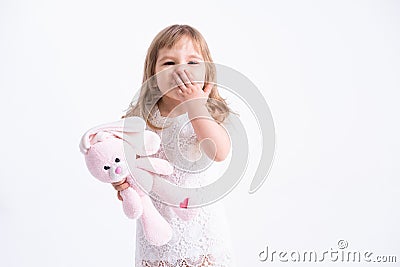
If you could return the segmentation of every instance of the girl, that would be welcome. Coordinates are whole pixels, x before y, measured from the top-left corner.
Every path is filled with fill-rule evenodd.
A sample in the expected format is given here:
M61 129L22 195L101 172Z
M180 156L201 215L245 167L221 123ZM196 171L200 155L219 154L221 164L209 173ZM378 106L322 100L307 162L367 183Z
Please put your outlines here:
M216 78L215 67L211 64L212 60L207 44L202 35L195 29L187 25L172 25L161 31L153 40L148 50L144 66L143 84L137 100L131 104L123 118L131 116L141 116L147 121L147 129L160 134L162 144L160 150L153 156L166 159L175 167L172 175L163 177L178 185L185 187L199 187L209 183L210 179L201 168L207 160L222 161L227 157L231 146L229 136L221 125L229 114L230 110L224 100L220 97L215 82ZM188 221L182 220L155 197L154 204L161 214L170 224L173 230L173 237L167 244L157 247L148 243L144 237L140 220L137 221L136 266L234 266L226 219L223 208L218 202L198 208L195 217ZM123 183L114 186L120 199L119 191L126 189L130 185ZM201 158L202 150L206 155Z

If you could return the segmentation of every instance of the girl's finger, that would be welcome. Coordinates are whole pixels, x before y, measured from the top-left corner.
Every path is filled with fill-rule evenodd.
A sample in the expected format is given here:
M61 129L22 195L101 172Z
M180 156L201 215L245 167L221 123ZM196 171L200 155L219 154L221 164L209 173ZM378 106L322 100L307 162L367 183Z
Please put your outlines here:
M180 76L182 81L183 81L185 85L192 85L192 83L187 74L188 73L185 69L182 73L179 73L179 77Z
M178 86L178 87L182 89L182 91L186 89L186 88L185 84L184 84L179 76L180 75L178 75L175 73L173 73L173 76Z
M125 182L125 183L121 185L121 188L123 188L121 191L126 189L129 188L130 184L129 186L129 183Z
M129 187L129 183L125 182L119 185L115 185L114 187L117 191L121 191L127 189Z
M198 83L198 81L195 81L194 77L193 76L189 71L185 69L184 71L186 74L188 78L192 84Z
M213 84L209 83L206 83L204 87L204 92L208 95L209 95L213 87Z
M190 71L184 70L190 80L193 85L198 85L199 87L202 85L199 85L203 82L199 81L195 81L194 77L193 77L192 73L188 72ZM211 84L211 88L207 88L207 89L206 91L204 87L204 92L208 95L210 93L212 86Z

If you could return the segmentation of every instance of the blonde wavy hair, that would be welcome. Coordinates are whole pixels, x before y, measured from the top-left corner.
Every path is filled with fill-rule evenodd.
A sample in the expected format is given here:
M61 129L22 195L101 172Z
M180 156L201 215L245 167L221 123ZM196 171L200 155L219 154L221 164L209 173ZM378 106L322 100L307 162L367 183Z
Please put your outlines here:
M182 37L189 37L203 57L205 64L205 75L204 86L210 83L213 84L206 106L212 117L220 124L224 121L231 111L226 102L219 94L216 83L216 70L207 44L204 38L198 30L188 25L182 25L176 24L167 27L157 34L148 49L144 65L144 69L142 85L137 99L132 101L123 118L134 116L139 116L145 119L148 125L153 128L160 129L150 123L152 116L152 112L155 105L162 97L161 92L158 88L155 73L156 64L158 57L158 51L165 47L169 49L173 47Z

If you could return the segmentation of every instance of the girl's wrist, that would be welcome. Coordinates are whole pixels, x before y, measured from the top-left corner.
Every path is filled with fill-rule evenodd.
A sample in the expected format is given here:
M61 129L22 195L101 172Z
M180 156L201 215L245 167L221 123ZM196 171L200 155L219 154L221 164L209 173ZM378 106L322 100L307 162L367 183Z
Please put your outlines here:
M188 104L187 112L188 110L188 115L189 119L193 119L197 117L211 117L211 115L210 115L206 105L207 102L202 100L203 99L195 99L197 100L190 101L186 104Z

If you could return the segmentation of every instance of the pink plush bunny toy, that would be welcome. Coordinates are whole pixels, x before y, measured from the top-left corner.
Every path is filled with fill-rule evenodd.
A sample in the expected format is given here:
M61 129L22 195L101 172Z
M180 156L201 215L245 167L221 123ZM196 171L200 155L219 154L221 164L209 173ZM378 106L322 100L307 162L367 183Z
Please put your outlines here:
M80 150L85 156L86 164L91 174L100 181L107 183L115 183L124 181L126 179L131 186L121 192L123 209L126 216L132 219L141 219L145 235L151 244L158 246L165 244L172 238L172 231L171 227L166 220L162 217L154 206L150 198L146 192L150 192L153 186L154 179L160 178L157 174L170 175L173 171L172 166L166 161L162 159L147 157L140 158L139 156L146 156L154 154L158 151L160 144L160 137L155 133L145 129L145 121L138 117L130 117L114 122L103 124L88 130L83 136L80 143Z

